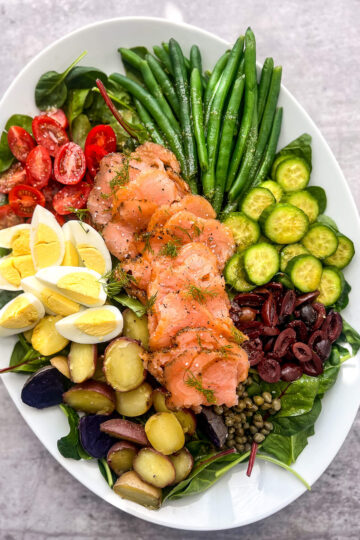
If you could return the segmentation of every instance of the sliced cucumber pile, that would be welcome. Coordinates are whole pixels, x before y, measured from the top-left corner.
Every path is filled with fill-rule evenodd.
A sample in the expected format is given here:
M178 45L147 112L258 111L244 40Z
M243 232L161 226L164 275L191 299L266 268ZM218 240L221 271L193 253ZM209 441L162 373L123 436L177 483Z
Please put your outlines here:
M355 253L354 244L349 238L339 233L337 237L338 241L338 245L336 251L331 255L324 259L324 263L331 266L337 267L338 269L342 269L348 265L351 261Z
M306 214L308 218L310 223L315 222L319 214L319 205L317 199L307 190L302 190L300 191L292 192L285 195L283 200L299 208Z
M312 255L299 255L290 260L286 268L286 272L297 289L304 293L318 290L323 270L321 261Z
M322 273L320 283L318 288L320 292L319 296L317 297L317 301L324 304L326 306L330 306L334 304L339 298L341 294L344 284L344 279L342 275L341 271L334 267L325 267Z
M274 275L279 271L279 254L275 247L268 243L259 243L248 248L244 254L244 263L245 273L248 281L258 285L263 285L270 281Z
M245 249L258 241L260 236L260 228L257 222L250 218L242 212L231 212L228 216L224 221L225 225L230 228L233 234L235 242L239 251Z
M294 244L290 244L281 249L280 254L280 271L285 272L287 265L291 259L299 255L308 254L308 250L300 243L296 243Z
M245 270L244 265L244 252L237 252L230 258L225 267L224 271L224 275L226 283L232 287L237 291L242 292L246 292L250 291L255 288L255 284L249 283L246 278Z
M280 202L283 196L283 190L280 185L276 182L272 180L266 180L259 185L259 187L267 189L272 193L276 201L276 202Z
M334 254L338 246L338 238L335 232L329 227L320 223L315 223L310 228L302 240L302 243L307 250L316 257L323 259Z
M310 169L305 160L299 157L289 157L280 162L275 171L275 179L285 192L289 192L301 190L305 188L309 182L310 178Z
M299 242L303 238L309 227L309 220L305 213L300 209L288 203L279 203L267 207L262 213L259 221L263 232L269 239L278 244L287 244Z
M261 187L257 187L250 190L243 200L241 207L242 212L246 214L249 217L254 220L258 220L264 209L276 202L275 198L271 191L267 189Z

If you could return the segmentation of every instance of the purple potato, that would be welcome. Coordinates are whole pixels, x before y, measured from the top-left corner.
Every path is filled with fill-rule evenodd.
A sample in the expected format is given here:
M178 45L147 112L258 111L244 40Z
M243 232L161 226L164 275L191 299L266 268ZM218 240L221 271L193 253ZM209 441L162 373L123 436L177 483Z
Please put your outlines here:
M108 415L94 415L88 415L84 416L80 419L79 426L80 441L85 451L94 458L102 459L106 457L109 450L113 445L117 440L100 430L100 424L110 419Z
M228 436L228 432L226 427L221 417L221 416L215 414L211 408L207 407L203 407L202 411L197 417L199 427L208 437L215 446L219 448L223 447Z
M25 383L21 393L21 398L23 402L29 406L39 409L41 409L61 404L63 400L62 396L66 388L67 380L55 367L50 365L42 368L29 377Z

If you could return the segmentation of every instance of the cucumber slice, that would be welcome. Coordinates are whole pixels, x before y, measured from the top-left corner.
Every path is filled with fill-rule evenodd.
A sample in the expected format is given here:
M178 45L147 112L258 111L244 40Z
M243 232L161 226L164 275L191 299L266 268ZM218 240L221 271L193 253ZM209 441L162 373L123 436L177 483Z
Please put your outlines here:
M261 187L270 190L273 195L277 203L280 201L283 195L283 190L280 185L276 182L272 180L267 180L263 182L257 187Z
M320 293L316 301L321 303L327 306L333 305L337 301L341 294L343 287L344 283L344 279L341 272L337 268L333 267L325 267L322 273L319 287Z
M248 248L244 253L244 261L245 273L248 280L257 285L263 285L270 281L273 276L279 271L279 253L273 245L266 243L259 243Z
M230 258L225 267L224 271L224 275L226 283L233 287L236 291L243 292L247 292L253 290L255 286L247 281L246 278L244 266L244 252L237 252Z
M288 155L281 155L276 158L275 159L272 166L271 173L271 177L275 182L276 178L276 170L280 163L291 157L291 154L286 154Z
M276 178L275 179L280 185L285 192L297 191L305 188L309 182L310 176L310 169L305 160L299 157L292 157L281 162L278 166L275 174Z
M302 240L302 243L310 253L319 258L324 259L334 254L338 246L338 239L335 232L327 226L320 223L316 223L311 226Z
M283 200L301 209L308 217L310 223L315 222L319 214L319 206L316 198L312 196L308 190L300 190L302 191L293 192L286 194Z
M287 265L290 260L299 255L308 254L308 250L300 243L291 244L286 246L281 250L280 255L280 269L283 273L286 269Z
M223 223L232 231L236 245L238 246L238 250L242 250L245 249L251 245L256 243L259 239L260 233L260 228L257 222L253 220L241 212L231 212L228 216Z
M307 191L317 200L319 207L319 211L321 214L325 212L327 204L327 198L326 193L324 189L318 186L309 186L311 187L307 187Z
M322 265L319 259L318 259L312 255L308 255L299 255L290 260L286 268L286 273L290 278L296 288L302 292L310 292L318 289L319 287L322 274Z
M301 240L308 230L309 222L308 218L302 210L288 203L278 203L265 209L261 215L259 220L263 233L276 244L290 244L295 243Z
M264 209L271 205L275 203L275 198L271 192L267 189L259 187L257 187L250 190L243 200L241 206L242 212L252 219L257 221Z
M324 260L325 264L341 269L347 266L351 261L355 253L354 245L352 241L344 235L340 234L337 235L338 241L338 246L335 252Z

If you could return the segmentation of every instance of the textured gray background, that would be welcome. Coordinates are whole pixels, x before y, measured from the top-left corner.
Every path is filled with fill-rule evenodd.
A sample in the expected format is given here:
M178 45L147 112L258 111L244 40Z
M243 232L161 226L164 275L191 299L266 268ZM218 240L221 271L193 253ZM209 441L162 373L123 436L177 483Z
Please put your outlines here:
M116 16L149 15L181 20L201 27L231 41L250 24L256 32L259 60L270 53L283 68L283 82L302 104L324 134L341 166L350 185L359 209L360 205L359 161L360 41L359 36L360 0L289 0L285 1L253 0L188 0L170 2L159 0L151 3L145 0L46 0L0 0L0 95L29 60L47 45L69 32L89 23ZM360 539L359 503L360 497L360 420L359 416L337 458L313 488L312 494L306 494L283 511L259 523L239 529L215 533L190 533L154 526L120 512L98 498L78 483L49 455L26 425L9 399L4 387L0 385L0 540L87 539L189 539L214 538L228 540L240 537L244 540L252 538L285 540L300 539Z

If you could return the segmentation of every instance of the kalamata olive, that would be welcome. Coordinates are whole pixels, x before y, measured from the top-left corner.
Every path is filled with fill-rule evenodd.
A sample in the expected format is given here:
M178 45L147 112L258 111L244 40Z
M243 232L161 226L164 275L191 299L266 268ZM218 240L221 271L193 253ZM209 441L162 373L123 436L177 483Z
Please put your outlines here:
M311 360L312 358L312 351L310 347L306 344L301 342L297 342L292 345L292 351L296 359L300 362L307 362Z
M308 331L306 326L304 322L298 319L294 319L296 320L291 321L288 323L288 327L292 328L295 330L297 337L298 341L305 342L307 342L308 338Z
M252 367L256 365L263 360L264 356L262 343L260 339L257 338L252 341L245 341L242 345L243 349L247 352L250 365Z
M254 292L258 294L269 294L271 290L273 292L281 293L283 289L283 285L281 283L277 282L270 282L264 287L257 287Z
M284 356L286 352L290 345L296 341L296 331L291 328L287 328L280 333L275 342L273 350L280 357Z
M263 321L266 326L273 327L277 325L278 321L278 317L276 303L273 294L270 293L266 299L262 307L261 312L261 317Z
M340 314L334 311L330 311L327 316L324 322L322 327L322 331L327 334L327 336L331 343L335 342L340 336L342 331L343 325L342 318Z
M315 323L317 319L317 312L312 305L308 304L302 305L299 311L299 315L301 319L308 327L312 327Z
M263 348L264 352L268 352L272 350L275 342L275 337L270 337L265 343Z
M310 336L307 343L310 348L314 350L315 348L316 343L322 340L327 338L327 335L321 330L315 330Z
M235 305L231 307L230 311L230 315L232 319L235 324L241 322L247 322L255 320L257 314L257 310L255 310L249 307L243 307Z
M253 293L239 293L233 300L233 302L243 307L261 307L264 301L264 299L261 295Z
M278 328L269 326L263 326L261 330L261 335L266 336L276 336L280 334L280 330Z
M315 310L317 314L317 318L313 326L313 330L317 330L321 328L324 321L326 317L326 310L324 305L320 303L313 303L312 306Z
M306 303L310 303L314 301L320 293L319 291L313 291L311 292L302 294L302 295L297 296L295 304L296 307L300 306L302 304Z
M325 362L329 357L330 356L332 347L331 346L331 342L327 339L320 339L322 340L316 342L314 346L314 350L323 362Z
M323 365L321 360L317 354L313 351L312 360L308 362L303 363L302 365L304 373L310 376L316 376L320 375L323 371Z
M294 291L290 289L285 293L285 294L282 300L280 310L279 316L279 320L282 322L288 316L292 314L295 308L296 295Z
M303 372L303 370L301 366L297 364L291 363L284 363L281 367L281 379L284 381L288 382L292 382L298 379L302 376Z
M259 363L257 368L260 378L269 383L274 383L280 380L281 371L280 364L276 360L272 359L265 358L262 362Z

